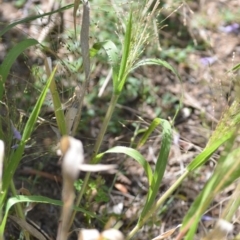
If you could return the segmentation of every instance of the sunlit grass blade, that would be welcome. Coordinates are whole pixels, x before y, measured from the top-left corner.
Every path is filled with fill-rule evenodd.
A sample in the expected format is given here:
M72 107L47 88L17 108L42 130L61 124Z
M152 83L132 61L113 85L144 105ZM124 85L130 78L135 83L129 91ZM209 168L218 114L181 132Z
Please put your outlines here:
M156 128L161 122L161 119L159 118L155 118L150 125L147 130L146 130L141 138L138 143L137 148L138 149L142 147L148 139L150 135Z
M101 159L106 153L122 153L127 155L131 157L137 161L143 168L144 169L147 176L148 177L149 185L149 187L152 181L152 177L153 177L151 168L149 164L141 154L136 150L132 148L120 146L116 146L118 147L114 147L102 153L98 154L95 158L93 163L98 163Z
M129 72L125 70L127 69L127 67L130 50L131 44L132 25L132 12L130 12L130 15L127 24L126 33L125 33L123 49L123 53L120 66L120 70L119 70L117 83L114 83L115 88L114 89L114 93L117 95L121 93L126 80L127 76ZM115 82L115 79L114 80Z
M162 139L161 148L158 157L154 172L152 181L148 193L146 203L141 213L139 220L140 223L146 214L151 208L155 200L158 193L161 182L166 168L167 163L171 145L172 141L172 130L171 126L169 122L163 119L161 119L160 118L163 131L162 134Z
M205 148L202 152L193 159L187 167L188 172L189 171L193 171L199 167L205 164L216 150L223 144L228 140L231 138L231 134L232 133L224 135L221 139L219 139L210 145Z
M9 211L11 208L13 206L18 203L41 203L50 204L58 206L62 206L63 205L62 201L49 198L41 196L26 196L18 195L20 196L13 197L7 200L6 208L3 220L0 226L0 236L3 236L4 231L6 224ZM90 217L98 219L100 219L100 217L99 217L93 213L85 210L84 208L77 207L73 207L74 209L75 210L83 213Z
M19 24L25 23L38 19L38 18L42 18L46 16L52 15L52 14L61 12L71 8L75 5L74 4L70 4L66 6L65 6L54 11L48 12L49 13L40 14L38 15L25 18L22 19L18 21L16 21L8 25L1 31L0 32L0 37L8 31L14 27Z
M56 71L56 67L55 67L45 86L40 95L36 104L35 105L33 110L26 124L22 135L22 139L18 147L15 151L11 156L4 169L3 184L2 191L3 189L0 199L0 207L2 207L2 205L8 191L9 186L10 182L13 178L13 176L18 166L23 154L25 145L29 139L33 130L39 114L40 112L41 107L44 101L49 87Z
M4 89L4 85L6 81L7 77L12 66L15 61L20 54L29 47L34 45L38 44L38 41L34 39L25 39L14 46L8 53L4 59L3 63L0 66L0 99L2 99Z
M198 224L202 216L217 194L225 188L232 184L236 179L240 177L240 150L239 148L232 151L228 151L230 149L225 149L230 153L228 154L224 153L222 157L220 158L220 162L217 167L213 174L198 197L197 197L184 219L182 228L181 229L182 234L188 231L185 239L193 239L194 236L197 229ZM230 145L234 144L232 142ZM230 220L232 219L227 219Z
M224 113L215 130L209 140L204 150L190 163L187 168L190 172L201 166L207 161L210 157L219 147L230 139L235 133L237 128L240 123L239 103L235 100L230 107L226 109Z

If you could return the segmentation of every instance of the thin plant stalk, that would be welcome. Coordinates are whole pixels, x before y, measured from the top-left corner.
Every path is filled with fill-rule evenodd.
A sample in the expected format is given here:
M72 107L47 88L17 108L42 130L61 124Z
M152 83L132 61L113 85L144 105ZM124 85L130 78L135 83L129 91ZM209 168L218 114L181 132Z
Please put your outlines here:
M93 152L91 159L91 162L94 163L94 159L97 154L98 154L100 146L101 146L102 142L104 136L108 125L112 116L114 110L116 106L119 96L120 95L117 95L113 94L106 114L101 128L96 141Z
M95 156L97 155L102 142L104 136L108 125L112 116L114 110L116 106L119 96L120 95L117 95L113 94L106 114L101 128L96 141L93 152L91 160L91 163L95 163L94 160ZM79 194L78 194L76 202L76 206L79 206L80 203L84 193L85 193L86 189L90 176L91 172L87 172L81 189ZM69 226L71 226L74 220L76 213L76 211L74 211L71 218L70 223L69 221Z
M189 171L185 171L174 184L159 198L156 203L145 216L132 230L128 235L126 238L126 240L130 240L141 228L144 224L152 215L152 214L156 213L156 212L160 207L160 206L164 204L164 203L171 195L183 181L188 175L189 173Z
M76 116L73 125L72 129L71 134L73 137L75 135L80 121L81 119L82 110L84 97L89 85L90 77L90 66L89 45L89 36L90 16L90 5L88 1L86 0L87 1L83 1L83 11L82 22L80 38L81 46L81 50L82 54L84 71L85 75L85 80L81 87L81 92L77 99L78 99L78 108Z
M25 219L25 216L22 208L21 203L17 203L15 206L15 210L19 218L24 219ZM13 195L13 196L17 196L18 195L13 181L12 179L10 183L10 188ZM30 240L30 237L28 232L26 231L24 231L24 235L26 240Z

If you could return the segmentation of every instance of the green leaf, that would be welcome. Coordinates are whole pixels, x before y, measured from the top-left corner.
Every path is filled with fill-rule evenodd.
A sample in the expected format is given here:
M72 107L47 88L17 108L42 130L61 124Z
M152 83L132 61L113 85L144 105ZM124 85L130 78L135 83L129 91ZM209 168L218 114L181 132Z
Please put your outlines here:
M240 63L236 65L228 72L232 71L230 72L238 71L240 68Z
M232 135L230 134L226 134L221 138L217 140L210 145L209 145L198 155L192 161L187 167L188 171L193 171L199 167L205 164L207 161L216 150L224 143L231 138Z
M218 148L219 147L230 139L232 138L237 131L238 128L240 123L239 104L236 100L231 105L231 106L226 109L216 128L212 134L204 150L187 166L188 171L192 171L201 166L205 163Z
M100 42L98 42L94 44L90 50L90 57L92 58L100 51L98 50L104 49L107 55L109 60L109 64L111 65L113 72L113 81L114 87L117 82L118 75L119 71L120 54L115 44L110 40L106 41Z
M145 171L145 175L146 173L149 183L149 187L152 181L152 172L151 168L149 164L141 154L136 150L128 147L118 146L99 154L95 157L94 162L95 163L99 162L102 157L107 153L123 153L131 157L137 161L143 168Z
M185 216L183 221L183 225L181 229L184 233L188 229L191 222L191 226L187 234L185 239L189 240L193 239L196 231L197 227L202 215L204 214L216 195L227 187L240 177L240 148L233 150L231 149L233 145L235 137L233 137L228 146L225 147L225 150L218 162L219 163L211 177L208 181L204 188L195 200L188 212ZM227 219L230 221L233 219Z
M45 86L40 95L36 104L35 105L33 110L27 122L23 132L22 139L17 149L13 153L10 158L7 165L4 169L3 184L3 191L0 197L0 207L2 207L3 206L3 202L6 196L10 182L13 178L13 176L18 166L23 154L25 145L26 143L29 139L33 130L39 114L42 105L46 96L49 87L56 71L56 67L55 67Z
M135 64L131 70L132 71L140 67L140 66L151 65L156 65L163 66L173 72L179 80L181 82L182 82L181 78L177 71L167 62L163 60L159 59L145 59L143 60L142 60Z
M151 208L154 202L159 191L159 189L166 167L172 141L172 131L171 126L169 122L163 119L157 119L159 120L155 122L161 122L163 130L162 135L162 139L161 148L158 157L150 188L149 189L146 202L140 216L139 221L140 222Z
M126 73L127 66L130 50L131 43L132 25L132 13L131 11L127 25L126 33L125 33L123 49L123 53L121 61L120 68L118 75L118 79L117 82L114 83L114 91L116 95L120 94L125 83L128 73L127 71Z
M65 119L64 113L61 102L57 87L55 81L55 79L53 79L49 87L51 93L54 109L54 111L56 118L58 129L59 129L62 136L68 134L67 127ZM47 59L45 59L45 65L47 76L50 77L51 73L50 69L51 67Z
M152 122L148 128L145 132L141 139L140 139L138 143L137 148L138 149L143 146L149 137L150 135L156 128L161 122L161 119L159 118L155 118Z
M2 97L4 89L4 85L6 81L8 75L13 64L19 55L27 48L34 45L39 44L37 43L39 42L34 39L25 39L12 48L8 53L3 62L0 66L0 99L2 99Z
M50 86L50 89L53 101L54 108L54 112L56 117L58 127L62 136L68 134L67 130L67 126L65 120L64 112L62 108L62 106L59 95L55 82L54 78Z
M13 205L17 204L18 203L25 203L23 202L30 203L39 203L50 204L58 206L63 206L63 205L62 201L49 198L41 196L26 196L18 195L20 196L13 197L9 199L8 199L7 203L4 217L2 222L0 226L0 236L3 236L4 231L8 215L9 211ZM83 213L89 216L99 219L99 217L91 212L87 211L82 208L78 207L74 207L75 210Z
M116 46L113 42L109 40L109 41L104 42L103 47L106 52L108 56L109 62L112 68L113 72L113 83L114 89L117 88L117 83L119 71L119 69L120 55L118 50Z

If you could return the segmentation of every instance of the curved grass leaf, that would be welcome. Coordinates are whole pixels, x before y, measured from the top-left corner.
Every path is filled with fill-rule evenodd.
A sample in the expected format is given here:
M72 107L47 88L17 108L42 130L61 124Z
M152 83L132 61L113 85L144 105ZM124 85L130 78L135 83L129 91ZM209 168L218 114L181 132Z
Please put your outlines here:
M33 110L27 122L23 132L22 139L17 149L13 153L10 158L7 165L4 169L3 184L3 190L0 197L0 207L4 206L3 205L3 202L6 196L8 189L10 183L22 157L24 150L26 142L28 141L34 128L36 122L42 105L44 101L49 87L56 71L56 67L55 67L45 86L40 95L36 104L35 105Z
M49 198L41 196L28 196L18 195L20 196L13 197L9 199L8 199L4 216L3 220L0 226L0 236L3 236L4 231L6 224L7 219L9 211L13 205L17 204L18 203L39 203L50 204L58 206L63 206L63 205L62 201ZM93 217L99 219L99 217L91 212L85 210L85 209L78 207L74 207L74 210L81 212L91 217Z
M159 59L146 59L142 60L135 64L131 69L131 71L132 71L140 67L140 66L151 65L156 65L163 66L173 72L179 80L181 82L182 82L181 78L177 71L167 62L163 60Z
M107 54L109 59L109 62L112 68L113 74L112 73L113 79L113 84L115 90L117 87L117 83L118 79L119 69L120 55L118 50L115 44L111 41L106 41L105 43L104 41L103 47ZM101 44L100 42L99 44Z
M106 151L97 155L94 160L94 164L95 163L99 162L102 157L107 153L123 153L131 157L137 161L143 168L145 170L145 174L146 174L148 179L149 185L149 187L152 181L152 172L151 168L149 164L141 154L136 150L132 148L120 146L116 146L118 147L113 147L113 148Z
M108 41L98 42L93 45L90 49L89 51L90 53L90 58L92 58L96 56L101 49L104 49L108 57L110 65L111 65L113 72L113 79L114 79L113 83L114 85L117 81L119 70L120 55L118 50L115 44L110 40Z
M25 39L13 47L8 53L3 62L0 66L0 99L2 99L2 97L4 89L4 85L5 83L10 70L13 64L19 55L27 48L34 45L38 44L38 41L34 39Z
M148 193L146 203L141 213L141 215L139 219L139 222L143 219L146 214L151 208L155 200L159 190L161 183L166 167L172 141L172 131L171 126L169 122L163 119L159 119L158 121L161 121L162 129L163 127L162 138L161 148L160 150L155 168L152 181Z
M155 130L157 126L161 123L161 119L159 118L155 118L152 122L148 128L145 132L141 139L139 141L137 147L137 149L143 146L149 137L151 133Z

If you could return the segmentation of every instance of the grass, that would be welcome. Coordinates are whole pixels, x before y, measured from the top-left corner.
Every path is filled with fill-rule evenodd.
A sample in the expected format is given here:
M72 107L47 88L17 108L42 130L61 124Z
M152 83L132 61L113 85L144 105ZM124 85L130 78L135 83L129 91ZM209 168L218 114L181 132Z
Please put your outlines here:
M0 234L0 240L4 238L4 234L11 207L15 206L15 212L18 218L26 225L24 209L20 203L37 202L63 206L59 223L57 239L63 240L68 238L68 234L78 211L86 215L90 219L97 219L101 222L101 217L84 208L83 199L89 195L88 189L98 189L102 184L90 181L91 172L116 169L116 165L105 165L100 163L104 156L110 154L123 154L135 160L143 169L148 182L146 195L143 206L139 211L139 216L132 221L136 224L127 230L121 229L126 234L124 238L121 232L113 229L109 232L95 230L96 239L103 235L108 239L115 239L117 234L123 239L133 239L143 226L148 223L154 214L163 208L166 202L190 174L195 172L209 161L211 157L220 147L224 148L213 172L183 218L180 229L175 239L193 239L196 234L200 221L216 196L238 179L240 174L239 163L239 148L234 144L239 128L240 119L238 98L225 110L216 128L209 139L205 147L186 167L175 182L159 197L159 192L165 173L173 140L174 122L179 110L179 108L171 119L165 119L158 117L151 119L151 123L145 128L138 131L142 133L137 141L130 147L118 146L105 150L101 148L111 126L114 113L122 95L125 96L126 86L129 78L139 69L154 65L164 67L182 84L182 79L178 72L167 59L174 57L174 52L168 51L161 54L165 59L156 58L156 56L144 57L145 48L150 48L149 41L154 35L154 30L150 27L159 13L160 5L159 1L146 1L145 4L135 3L125 6L124 13L118 13L123 19L116 18L114 11L108 10L109 18L122 26L119 38L101 35L100 40L91 44L90 37L93 33L90 24L91 15L89 14L90 8L88 2L75 1L74 3L51 12L26 18L8 25L0 33L1 37L20 23L30 22L36 19L71 9L76 13L78 8L82 10L82 17L80 35L80 41L77 35L76 16L73 17L74 27L71 38L76 38L67 44L71 48L70 44L77 43L76 47L81 54L76 55L77 66L60 58L52 50L36 40L28 38L16 44L9 51L0 66L0 99L7 107L8 113L0 125L0 136L5 146L5 158L3 148L0 148L0 152L2 171L0 182L1 189L0 202L1 215ZM46 96L50 96L55 119L55 131L59 137L60 148L62 156L62 176L63 180L62 201L47 198L43 196L22 196L18 195L13 179L14 175L20 164L26 146L30 140L43 106ZM47 78L36 102L26 121L16 149L11 148L14 142L13 137L9 134L4 134L5 122L11 130L10 124L12 115L10 106L7 100L10 70L17 58L27 49L35 45L43 52L48 51L55 57L56 61L52 63L48 58L44 58L44 68L40 72ZM88 98L88 89L91 84L91 74L98 56L102 51L106 54L104 58L100 57L101 62L107 59L107 64L111 71L111 86L106 92L109 99L106 114L101 116L102 120L101 126L92 150L90 164L85 163L82 142L74 138L81 129L81 120L83 116L84 100ZM239 206L239 201L233 201L239 197L238 191L234 191L214 230L221 237L226 235L233 219L234 214ZM75 92L70 97L65 109L64 104L61 100L62 93L58 86L56 78L60 63L68 69L74 84L70 93ZM155 166L151 167L141 150L148 142L152 134L156 129L160 129L161 145L158 149ZM182 63L185 59L188 50L181 53L175 47L175 62ZM80 170L87 172L84 179L81 183L76 183ZM99 191L99 201L109 201L104 192ZM29 229L24 234L25 239L30 239L35 233ZM234 75L239 68L239 64L229 70ZM80 189L75 201L75 187ZM208 231L205 237L210 239L212 232ZM59 63L52 71L52 64ZM107 26L111 29L115 26L111 23ZM85 239L84 232L80 230L80 234ZM168 233L169 237L176 229L175 227L172 232ZM179 100L181 107L182 96ZM98 4L93 2L94 8ZM107 5L107 8L116 6ZM13 197L8 197L10 192ZM63 92L69 90L64 88Z

